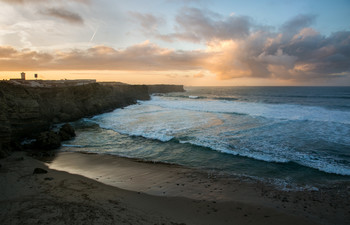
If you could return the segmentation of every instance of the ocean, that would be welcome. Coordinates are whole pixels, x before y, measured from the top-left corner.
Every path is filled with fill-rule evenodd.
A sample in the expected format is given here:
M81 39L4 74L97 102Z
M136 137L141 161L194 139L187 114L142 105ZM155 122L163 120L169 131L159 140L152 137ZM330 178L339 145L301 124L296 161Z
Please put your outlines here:
M111 112L73 122L78 136L74 139L64 143L62 150L103 154L108 154L154 162L171 163L203 171L214 176L237 176L252 181L265 182L284 189L316 189L321 186L350 181L350 87L185 87L186 92L153 95L150 101L140 101L136 104Z

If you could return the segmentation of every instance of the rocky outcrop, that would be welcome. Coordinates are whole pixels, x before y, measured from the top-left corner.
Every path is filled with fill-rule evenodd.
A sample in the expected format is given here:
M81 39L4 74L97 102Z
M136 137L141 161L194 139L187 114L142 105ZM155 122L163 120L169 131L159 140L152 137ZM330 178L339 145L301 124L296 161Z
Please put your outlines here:
M19 141L26 137L38 137L40 133L45 132L42 137L43 142L49 140L52 144L56 136L48 131L52 124L73 121L83 118L99 114L132 104L136 103L137 100L150 100L149 94L157 93L180 92L184 91L183 85L129 85L121 83L94 83L77 86L49 87L31 87L24 85L15 85L8 82L0 82L0 157L4 157L12 149L20 149ZM63 140L70 135L72 135L72 131L67 126L64 132L58 133L59 139Z
M36 168L33 170L33 174L44 174L48 173L48 171L44 169L40 168Z
M53 131L47 131L40 133L38 137L36 138L36 142L30 147L35 147L36 149L43 150L47 150L56 149L60 147L61 145L61 138L59 134Z
M149 94L160 93L178 92L184 92L185 90L184 91L183 85L168 85L160 84L158 85L146 85L148 86Z
M58 134L60 137L61 141L64 141L69 140L75 137L76 136L74 128L69 124L67 123L68 124L64 124L60 129L58 133Z
M54 88L36 88L10 84L6 82L0 82L0 156L3 156L13 144L10 143L16 143L24 137L37 136L40 132L47 131L52 124L57 123L67 122L113 110L113 109L136 103L137 100L149 100L148 88L144 85L131 85L109 86L104 86L97 83L78 86L73 86Z

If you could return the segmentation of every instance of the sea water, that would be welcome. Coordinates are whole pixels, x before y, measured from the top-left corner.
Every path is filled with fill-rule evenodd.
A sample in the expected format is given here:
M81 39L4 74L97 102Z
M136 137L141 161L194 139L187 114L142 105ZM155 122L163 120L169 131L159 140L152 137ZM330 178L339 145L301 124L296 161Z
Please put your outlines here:
M152 161L171 163L185 166L224 176L238 176L290 187L314 187L318 185L331 185L335 182L350 181L350 87L185 87L186 92L152 96L150 101L140 101L136 104L111 112L80 120L74 123L78 134L76 138L64 144L63 150L109 154Z

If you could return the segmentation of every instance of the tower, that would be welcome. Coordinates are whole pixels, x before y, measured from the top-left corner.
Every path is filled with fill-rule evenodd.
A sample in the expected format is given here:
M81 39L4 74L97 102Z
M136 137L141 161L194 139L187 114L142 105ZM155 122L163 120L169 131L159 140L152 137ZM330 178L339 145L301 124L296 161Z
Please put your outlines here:
M21 79L24 80L25 80L25 73L23 71L21 74Z

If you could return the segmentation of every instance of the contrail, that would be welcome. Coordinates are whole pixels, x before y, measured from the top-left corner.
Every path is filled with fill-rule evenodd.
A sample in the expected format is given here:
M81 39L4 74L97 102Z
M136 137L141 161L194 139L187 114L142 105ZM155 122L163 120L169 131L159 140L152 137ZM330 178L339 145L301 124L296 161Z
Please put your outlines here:
M97 28L93 34L90 40L90 42L92 42L99 28L98 26Z

